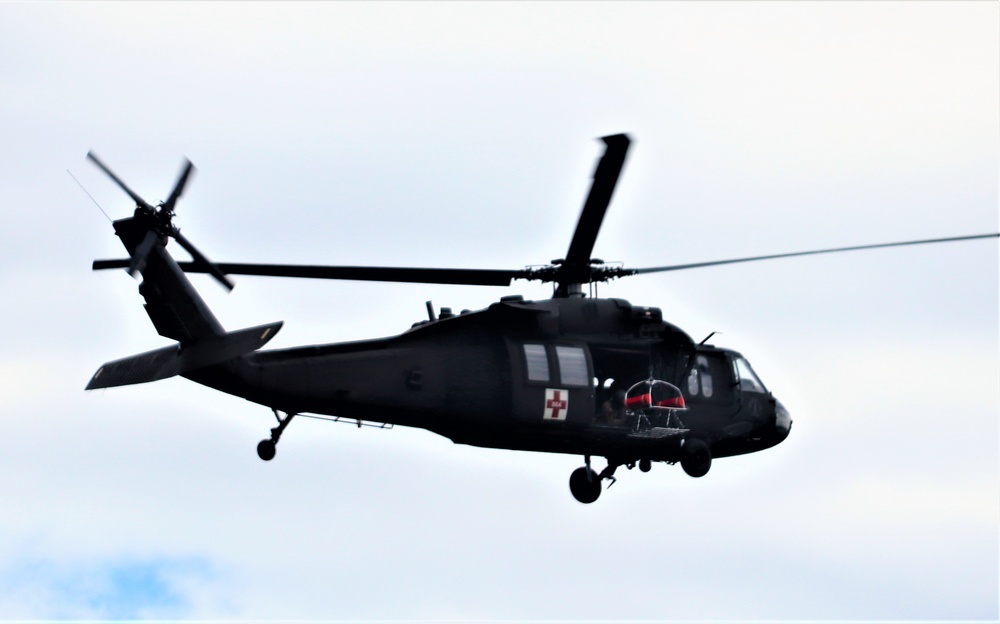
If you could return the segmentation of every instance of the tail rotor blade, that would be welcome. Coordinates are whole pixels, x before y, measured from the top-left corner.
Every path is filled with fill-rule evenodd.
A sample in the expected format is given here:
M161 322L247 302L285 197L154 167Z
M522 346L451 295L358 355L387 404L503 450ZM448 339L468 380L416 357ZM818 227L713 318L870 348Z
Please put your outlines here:
M220 269L198 250L182 235L178 229L174 228L172 235L175 240L186 250L190 253L196 264L202 266L225 287L230 291L234 288L234 284L228 278Z
M92 161L103 171L123 190L135 201L137 205L151 211L155 209L132 190L120 179L90 150L86 157Z
M187 182L191 174L195 169L190 160L185 159L185 163L182 171L176 182L174 187L169 197L163 204L163 208L169 213L173 213L176 202L182 195Z

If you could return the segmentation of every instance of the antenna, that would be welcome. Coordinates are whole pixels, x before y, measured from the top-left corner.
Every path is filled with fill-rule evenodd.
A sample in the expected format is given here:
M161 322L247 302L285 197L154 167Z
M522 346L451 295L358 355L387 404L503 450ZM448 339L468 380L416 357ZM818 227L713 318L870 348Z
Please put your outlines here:
M703 345L710 339L719 332L713 331L700 342L699 341L699 346Z
M107 218L109 222L114 222L110 217L103 209L99 204L92 196L72 173L67 169L66 171L71 177L98 208L101 212Z

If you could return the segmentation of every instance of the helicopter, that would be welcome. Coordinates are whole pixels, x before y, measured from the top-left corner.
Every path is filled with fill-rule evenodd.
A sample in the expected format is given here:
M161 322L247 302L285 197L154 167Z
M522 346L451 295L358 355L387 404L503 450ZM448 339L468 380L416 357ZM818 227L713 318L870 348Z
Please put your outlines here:
M138 289L156 331L176 344L100 365L85 388L89 390L149 382L177 376L270 408L278 422L256 448L263 461L273 460L281 437L296 415L382 428L420 427L459 443L481 447L579 455L585 463L570 474L570 493L581 503L594 503L620 467L648 472L654 462L677 464L692 478L707 475L714 459L766 450L786 440L793 426L789 412L764 384L741 353L707 343L714 333L697 343L680 328L665 320L659 308L633 305L624 299L588 297L583 286L630 276L771 259L888 247L996 238L1000 233L835 248L636 269L613 265L592 257L592 251L626 158L631 139L621 134L602 137L604 147L565 258L518 270L212 263L174 225L175 208L195 167L186 160L168 198L155 206L142 199L91 151L87 156L137 203L133 215L112 223L130 258L94 261L92 270L123 269L142 278ZM427 303L427 317L394 337L260 351L282 329L282 321L234 331L225 330L185 274L206 272L231 291L230 275L241 275L438 284L509 286L514 279L552 283L552 297L538 302L509 294L483 310L458 312ZM193 258L178 263L166 248L172 238ZM591 465L594 456L607 460L600 472Z

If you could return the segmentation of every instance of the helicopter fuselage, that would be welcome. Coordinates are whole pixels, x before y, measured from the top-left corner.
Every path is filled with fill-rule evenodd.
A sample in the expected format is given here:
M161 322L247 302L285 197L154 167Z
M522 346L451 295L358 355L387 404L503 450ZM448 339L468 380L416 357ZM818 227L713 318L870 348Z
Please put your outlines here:
M484 310L425 320L399 336L374 340L253 352L233 360L185 374L194 381L291 414L312 414L427 429L459 443L495 448L601 456L622 465L642 460L679 462L685 441L696 438L708 443L714 457L752 452L775 445L787 436L791 423L786 414L737 353L694 343L686 333L663 320L659 309L633 306L624 300L573 297L534 302L510 296ZM646 379L662 380L682 390L684 409L672 410L673 426L663 427L622 404L626 389Z
M694 342L682 330L663 320L660 309L634 306L623 300L584 297L584 286L622 277L772 259L890 247L998 238L999 233L862 245L632 269L595 259L591 253L631 143L626 134L601 137L605 145L565 257L544 265L515 269L487 269L212 263L172 224L176 206L194 169L187 160L167 200L155 206L142 199L91 152L87 156L136 202L135 214L112 224L129 254L128 259L94 261L93 269L123 268L143 278L139 290L157 333L176 344L103 364L91 378L87 390L142 383L180 375L207 386L272 408L279 423L256 448L261 460L273 460L281 434L296 415L423 428L462 444L494 448L584 455L585 464L570 475L570 491L580 503L593 503L620 465L648 471L653 461L678 462L689 476L702 477L709 471L713 458L756 452L780 443L790 434L791 418L738 352ZM513 279L553 283L553 299L532 302L511 295L481 311L436 315L428 303L429 318L396 337L267 351L260 350L281 328L282 322L226 332L184 273L207 272L229 290L233 274L325 279L491 286L509 286ZM165 247L172 239L192 256L191 262L177 263ZM598 473L591 468L592 456L607 458L608 466Z

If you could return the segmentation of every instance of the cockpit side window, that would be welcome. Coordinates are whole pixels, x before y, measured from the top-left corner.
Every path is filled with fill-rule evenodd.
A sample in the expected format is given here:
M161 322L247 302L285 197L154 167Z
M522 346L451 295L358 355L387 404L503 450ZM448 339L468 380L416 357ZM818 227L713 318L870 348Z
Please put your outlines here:
M741 390L762 393L767 393L766 389L763 384L756 375L748 363L744 358L740 357L735 359L735 368L738 375Z
M693 367L688 377L687 384L688 395L692 396L700 394L700 380L697 368Z

